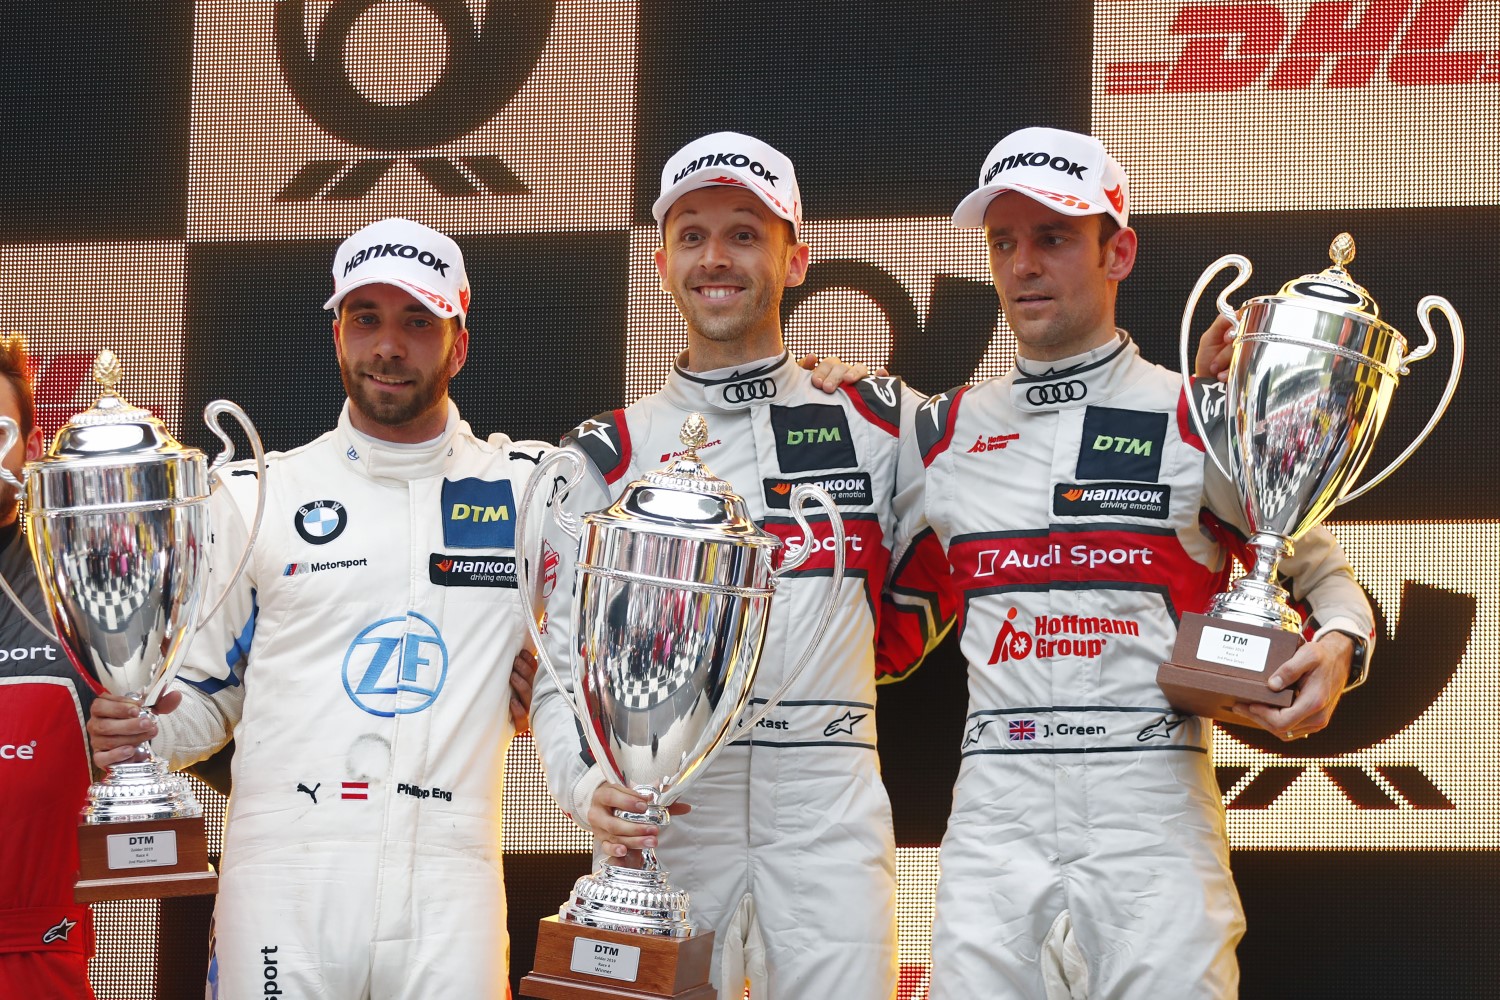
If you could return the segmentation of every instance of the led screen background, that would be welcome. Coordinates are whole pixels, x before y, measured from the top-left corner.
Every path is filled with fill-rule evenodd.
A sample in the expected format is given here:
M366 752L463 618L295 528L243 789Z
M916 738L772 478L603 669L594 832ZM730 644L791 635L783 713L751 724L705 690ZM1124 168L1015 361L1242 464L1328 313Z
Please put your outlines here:
M1372 682L1347 700L1330 731L1291 747L1221 731L1215 746L1250 932L1242 948L1246 997L1497 995L1491 912L1500 843L1500 597L1493 557L1500 539L1500 491L1490 454L1500 428L1488 391L1500 364L1491 337L1500 306L1500 4L1491 0L964 2L775 5L487 0L100 0L9 6L0 15L3 74L0 275L3 328L26 333L38 360L40 418L48 430L91 401L87 364L106 345L126 363L125 391L195 445L211 446L198 414L220 395L243 404L272 448L297 446L332 425L342 401L323 302L333 249L347 232L390 213L446 229L463 245L475 291L470 359L453 392L475 430L551 440L581 418L651 392L682 342L680 322L654 276L652 204L664 158L689 139L724 128L750 132L787 151L798 167L814 264L785 309L790 346L890 365L925 392L1005 371L1015 350L989 287L980 240L945 221L1000 135L1032 123L1095 131L1130 170L1141 260L1121 291L1119 318L1152 359L1172 365L1184 301L1203 267L1225 252L1245 253L1256 266L1245 297L1324 266L1329 239L1347 229L1359 243L1352 269L1396 327L1420 342L1416 303L1430 292L1450 298L1472 338L1463 384L1446 421L1403 470L1337 515L1335 527L1383 618ZM881 754L900 846L903 995L922 997L937 857L962 731L964 676L951 645L908 680L880 691ZM528 969L535 925L587 863L587 841L548 803L529 743L520 740L508 760L505 840L516 974ZM101 905L96 978L100 997L190 996L201 977L206 910L198 903ZM1372 467L1394 458L1436 406L1451 353L1445 343L1403 381Z

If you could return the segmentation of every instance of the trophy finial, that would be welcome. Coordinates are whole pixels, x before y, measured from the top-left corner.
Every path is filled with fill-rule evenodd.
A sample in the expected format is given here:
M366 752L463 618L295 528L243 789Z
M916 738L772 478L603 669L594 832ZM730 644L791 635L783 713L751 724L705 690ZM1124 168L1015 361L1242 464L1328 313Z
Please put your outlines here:
M112 351L107 348L99 353L93 367L93 378L105 388L106 392L113 394L122 374L122 366Z
M1356 252L1355 243L1351 234L1344 232L1337 235L1330 245L1329 252L1330 259L1339 267L1343 268L1354 259Z
M695 412L686 419L680 431L680 439L687 449L694 453L708 441L708 429L706 421L702 415Z

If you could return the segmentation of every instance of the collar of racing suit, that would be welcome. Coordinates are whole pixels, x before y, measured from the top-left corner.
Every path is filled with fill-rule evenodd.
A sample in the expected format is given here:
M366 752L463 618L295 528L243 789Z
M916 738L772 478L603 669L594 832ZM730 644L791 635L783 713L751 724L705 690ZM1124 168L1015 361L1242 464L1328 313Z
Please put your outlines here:
M1046 364L1046 371L1035 371L1041 363L1018 360L1010 388L1014 405L1022 411L1032 412L1079 408L1107 399L1117 393L1134 377L1130 370L1132 360L1140 353L1127 332L1117 329L1118 339L1079 355Z
M334 435L345 456L360 473L373 480L403 482L436 476L442 474L453 451L453 437L460 432L468 433L468 425L460 419L456 405L449 399L448 416L443 432L436 438L417 446L401 446L386 444L356 431L349 420L349 404L346 399Z
M731 369L718 377L709 377L704 373L689 372L682 366L686 356L685 351L674 364L661 393L674 405L690 411L734 411L788 397L800 379L810 379L810 374L794 363L787 351L775 358Z

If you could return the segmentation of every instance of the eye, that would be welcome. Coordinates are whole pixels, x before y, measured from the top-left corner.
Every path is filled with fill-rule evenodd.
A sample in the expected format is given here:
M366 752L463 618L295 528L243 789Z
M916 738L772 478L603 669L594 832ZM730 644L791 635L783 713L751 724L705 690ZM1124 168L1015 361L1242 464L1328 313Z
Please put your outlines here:
M1044 239L1044 244L1050 247L1058 247L1067 242L1067 237L1059 234L1048 234Z
M991 241L991 248L998 252L1009 252L1014 249L1015 245L1013 240L997 238Z

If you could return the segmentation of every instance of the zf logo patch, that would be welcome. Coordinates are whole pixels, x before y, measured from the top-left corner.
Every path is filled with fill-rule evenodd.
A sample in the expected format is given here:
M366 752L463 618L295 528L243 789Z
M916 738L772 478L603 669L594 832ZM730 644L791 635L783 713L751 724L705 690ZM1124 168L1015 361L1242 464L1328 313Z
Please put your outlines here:
M301 538L310 544L319 545L333 541L343 532L348 522L347 510L341 503L331 500L317 500L304 505L297 510L293 523Z
M441 491L444 543L447 547L469 549L514 547L514 501L512 485L509 480L486 481L474 478L455 481L445 480Z
M1168 417L1166 413L1154 413L1097 406L1090 406L1086 410L1076 472L1077 478L1083 480L1116 479L1134 482L1158 482L1162 449L1165 441Z
M438 628L430 619L410 610L405 616L385 618L364 628L349 645L343 661L343 682L349 697L363 711L376 716L385 717L423 712L434 703L443 688L448 670L448 650Z
M827 469L849 468L856 464L856 455L845 410L839 405L807 404L799 406L770 406L771 419L779 465L782 471L787 473Z

